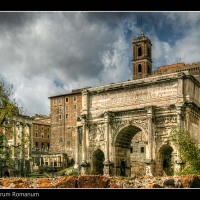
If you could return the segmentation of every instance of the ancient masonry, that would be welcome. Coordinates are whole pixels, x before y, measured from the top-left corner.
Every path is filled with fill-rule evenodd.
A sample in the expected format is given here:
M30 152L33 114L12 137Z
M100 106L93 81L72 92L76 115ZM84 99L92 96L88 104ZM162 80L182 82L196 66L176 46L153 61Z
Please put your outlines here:
M156 175L170 175L172 170L182 170L183 164L176 148L170 139L170 132L174 129L180 129L188 130L195 141L199 144L200 140L200 83L197 78L190 73L183 63L184 70L179 69L178 73L175 69L169 72L162 68L152 73L152 68L151 41L143 34L133 41L133 80L113 84L90 88L81 89L82 97L82 106L80 120L78 120L74 126L75 145L74 151L75 167L81 167L82 174L102 174L110 176L119 175L123 176ZM194 69L199 72L199 67L195 66Z

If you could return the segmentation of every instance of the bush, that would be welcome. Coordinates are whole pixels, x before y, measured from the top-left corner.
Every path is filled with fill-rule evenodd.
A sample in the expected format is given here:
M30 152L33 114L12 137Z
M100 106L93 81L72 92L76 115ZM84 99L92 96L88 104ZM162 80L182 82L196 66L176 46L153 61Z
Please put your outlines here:
M181 157L185 162L186 165L182 172L178 173L180 175L185 174L183 175L190 174L200 174L200 150L195 142L192 140L189 132L185 130L174 130L171 132L171 136L174 143L177 147Z

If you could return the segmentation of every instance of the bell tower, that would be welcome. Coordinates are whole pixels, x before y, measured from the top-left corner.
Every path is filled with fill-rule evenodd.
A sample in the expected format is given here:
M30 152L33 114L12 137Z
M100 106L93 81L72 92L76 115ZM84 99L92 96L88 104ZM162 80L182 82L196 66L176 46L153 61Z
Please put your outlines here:
M140 36L133 40L133 58L132 62L133 70L132 80L146 77L152 73L152 44L148 37L144 35L143 31Z

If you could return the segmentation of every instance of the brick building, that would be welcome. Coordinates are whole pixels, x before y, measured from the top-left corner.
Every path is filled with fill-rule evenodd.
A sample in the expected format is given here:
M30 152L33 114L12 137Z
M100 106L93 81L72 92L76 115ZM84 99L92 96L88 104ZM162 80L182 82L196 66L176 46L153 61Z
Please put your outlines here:
M179 63L163 66L158 67L157 70L153 71L152 74L154 76L159 75L172 73L176 72L180 72L187 71L192 75L199 81L200 81L200 62L198 62L190 64L185 64L184 62L180 62L182 63Z
M82 106L82 92L81 94L82 89L77 89L79 90L73 90L71 91L73 92L60 95L54 96L49 97L50 101L51 130L50 147L50 152L56 154L65 153L70 161L73 162L74 158L75 140L75 129L77 121L78 120L80 119Z
M32 152L48 152L50 148L50 133L51 128L50 123L50 116L39 115L35 115L33 118L32 129Z

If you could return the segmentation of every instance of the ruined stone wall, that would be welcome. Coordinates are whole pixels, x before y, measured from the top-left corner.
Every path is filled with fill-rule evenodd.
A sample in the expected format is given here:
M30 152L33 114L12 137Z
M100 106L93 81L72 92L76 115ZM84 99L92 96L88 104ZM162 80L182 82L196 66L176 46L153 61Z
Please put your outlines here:
M200 83L195 81L195 80L191 78L187 78L189 79L184 80L184 94L187 102L188 101L192 101L198 105L196 106L200 106Z

